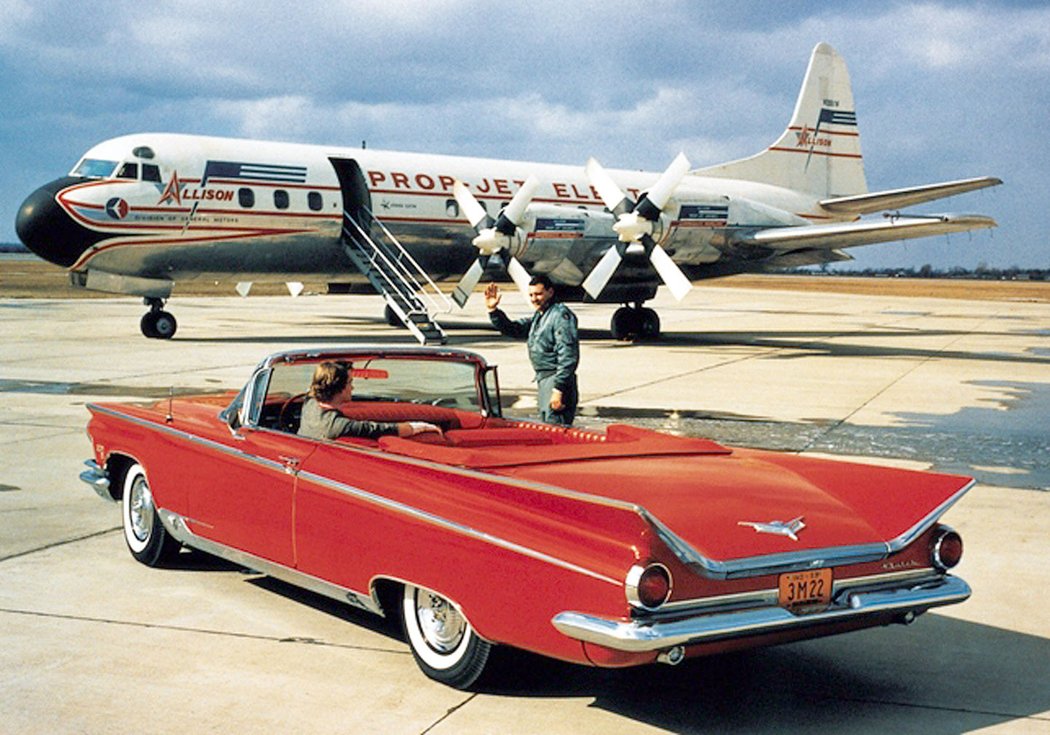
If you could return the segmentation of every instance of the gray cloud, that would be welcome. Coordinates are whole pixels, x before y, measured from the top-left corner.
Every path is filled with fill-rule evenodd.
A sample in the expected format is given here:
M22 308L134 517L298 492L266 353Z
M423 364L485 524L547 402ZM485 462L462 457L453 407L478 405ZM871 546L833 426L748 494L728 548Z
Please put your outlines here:
M1047 209L1045 121L1050 111L1050 10L1039 3L840 3L815 11L810 3L704 2L486 3L469 0L417 3L376 0L299 4L261 2L152 4L106 0L91 4L9 0L0 5L0 91L5 102L0 138L6 164L0 182L0 240L13 240L14 210L33 187L68 170L82 151L99 140L135 130L158 130L354 145L365 139L371 147L582 164L592 154L610 166L660 169L681 149L699 166L748 155L767 145L780 133L790 114L810 50L819 40L833 43L850 63L870 187L887 188L984 174L1004 177L1006 187L938 203L932 209L989 213L1002 223L997 233L854 250L863 264L1050 265L1041 216Z

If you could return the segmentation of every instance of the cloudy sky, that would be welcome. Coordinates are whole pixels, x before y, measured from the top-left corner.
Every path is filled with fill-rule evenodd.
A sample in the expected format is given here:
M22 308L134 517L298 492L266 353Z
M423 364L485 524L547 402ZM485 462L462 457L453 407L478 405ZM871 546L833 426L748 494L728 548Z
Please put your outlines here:
M532 0L529 4L472 0L301 2L186 0L167 2L0 0L0 241L13 241L17 206L34 187L68 172L87 148L101 140L134 131L170 131L357 146L366 139L368 147L580 164L593 154L607 166L660 170L681 150L699 167L749 155L770 144L787 124L812 47L824 40L837 48L850 65L869 187L878 190L981 175L1000 176L1006 185L924 206L916 211L977 212L994 216L1001 226L994 231L879 245L851 250L861 266L1050 267L1050 154L1050 8L1043 2L674 2Z

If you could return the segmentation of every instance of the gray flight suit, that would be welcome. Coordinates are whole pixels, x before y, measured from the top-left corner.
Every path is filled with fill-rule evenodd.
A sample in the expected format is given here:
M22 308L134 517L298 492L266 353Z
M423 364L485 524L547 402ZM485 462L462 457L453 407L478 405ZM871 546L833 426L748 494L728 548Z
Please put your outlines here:
M579 341L576 315L567 307L560 302L553 302L544 310L538 310L530 317L512 320L499 308L489 312L490 321L501 333L519 339L527 336L528 353L535 372L535 378L538 388L538 405L541 421L551 424L569 426L573 423L578 403L578 389L576 371L579 360ZM551 392L556 388L562 392L564 406L563 410L555 412L550 409Z

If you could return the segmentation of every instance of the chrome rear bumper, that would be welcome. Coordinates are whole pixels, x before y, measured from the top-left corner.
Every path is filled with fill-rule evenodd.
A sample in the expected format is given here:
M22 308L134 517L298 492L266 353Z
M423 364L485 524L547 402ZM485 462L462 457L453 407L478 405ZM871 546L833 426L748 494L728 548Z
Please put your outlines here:
M746 610L698 615L664 621L637 620L628 622L568 611L557 614L552 620L553 625L562 633L572 638L627 652L652 652L679 646L781 632L815 625L844 623L870 615L894 613L904 616L921 613L930 608L961 602L970 596L971 590L964 580L946 575L913 583L904 588L845 591L837 596L831 607L822 612L798 615L780 607L765 607Z
M106 500L115 501L110 491L110 479L108 473L103 469L93 460L87 460L83 463L89 468L81 473L78 477L84 482L91 486L99 496Z

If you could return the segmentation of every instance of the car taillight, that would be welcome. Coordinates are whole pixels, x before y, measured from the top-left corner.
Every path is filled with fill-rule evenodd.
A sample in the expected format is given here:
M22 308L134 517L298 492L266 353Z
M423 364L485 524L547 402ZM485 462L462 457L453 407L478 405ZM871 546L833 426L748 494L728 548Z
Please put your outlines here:
M626 579L625 586L628 602L633 606L649 610L658 608L665 603L670 596L672 589L672 580L670 572L663 564L653 563L644 567L640 566L635 566L630 569Z
M960 535L949 527L942 526L934 536L931 546L931 560L934 566L943 571L953 568L960 562L963 552L963 543Z

